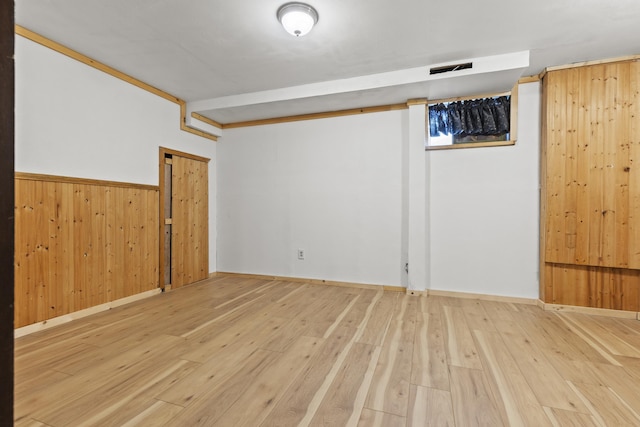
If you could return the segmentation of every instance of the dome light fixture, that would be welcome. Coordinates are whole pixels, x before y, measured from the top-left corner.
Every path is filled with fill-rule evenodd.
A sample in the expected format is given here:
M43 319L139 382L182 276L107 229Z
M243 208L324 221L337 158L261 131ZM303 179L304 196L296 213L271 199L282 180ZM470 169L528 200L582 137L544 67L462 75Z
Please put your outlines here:
M282 5L277 12L277 18L287 32L296 37L304 36L309 32L318 21L318 13L313 7L307 4L298 2L292 2Z

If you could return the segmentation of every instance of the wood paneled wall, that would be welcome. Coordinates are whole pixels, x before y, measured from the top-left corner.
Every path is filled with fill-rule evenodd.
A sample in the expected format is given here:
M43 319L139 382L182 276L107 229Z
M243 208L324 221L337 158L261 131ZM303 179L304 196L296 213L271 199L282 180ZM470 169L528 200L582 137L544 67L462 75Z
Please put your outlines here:
M543 113L542 224L541 237L543 241L541 253L544 276L541 291L544 302L638 311L640 307L638 297L640 256L640 61L633 60L590 65L547 72L543 84Z
M157 288L159 279L158 236L158 191L156 187L35 175L16 174L15 185L16 202L15 213L15 326L20 327L84 309Z
M549 303L631 311L640 311L640 270L622 269L592 266L567 265L546 263L544 272L547 298Z
M175 155L172 158L172 214L171 279L172 287L177 288L207 278L209 274L208 265L208 162Z

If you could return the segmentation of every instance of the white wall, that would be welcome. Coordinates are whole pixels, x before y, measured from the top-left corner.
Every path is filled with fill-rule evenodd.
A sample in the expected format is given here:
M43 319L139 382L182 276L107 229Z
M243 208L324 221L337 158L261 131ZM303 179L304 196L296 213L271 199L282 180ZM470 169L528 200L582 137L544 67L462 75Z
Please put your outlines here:
M216 208L215 203L216 187L216 143L179 130L179 106L166 100L16 35L16 128L15 171L154 185L158 185L159 173L158 159L160 146L174 149L210 158L209 171L209 191L211 196L209 210L210 271L216 271Z
M518 139L515 146L436 151L431 152L430 171L431 192L430 196L431 234L431 289L532 298L538 298L539 189L540 105L540 84L520 84L518 110Z
M406 286L407 278L403 271L411 230L407 229L408 190L407 167L408 111L401 111L226 130L218 147L218 269L223 271ZM515 146L436 151L422 154L427 170L425 229L430 231L427 251L428 283L431 289L531 298L538 298L538 186L540 98L538 83L520 85L518 142ZM296 260L296 248L306 249L305 261Z
M402 280L401 242L402 234L402 141L407 111L397 111L227 130L218 144L218 270L225 271L400 286ZM297 260L297 248L306 250L305 261Z
M404 272L409 234L407 219L407 165L408 111L399 111L227 130L218 144L179 130L179 106L18 36L16 40L16 171L158 185L158 146L162 146L211 158L209 171L210 209L210 270L313 278L375 284L408 285ZM518 143L512 147L484 148L431 152L427 168L427 213L429 235L429 281L431 289L538 298L538 242L539 84L520 85ZM296 249L306 250L306 260L297 260Z

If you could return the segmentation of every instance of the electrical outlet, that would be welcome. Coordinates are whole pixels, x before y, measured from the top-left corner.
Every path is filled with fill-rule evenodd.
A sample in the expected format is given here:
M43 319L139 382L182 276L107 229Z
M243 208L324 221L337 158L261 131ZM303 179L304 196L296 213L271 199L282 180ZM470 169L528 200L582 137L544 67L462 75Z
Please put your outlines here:
M305 253L304 249L298 249L297 252L297 256L299 260L304 260L305 258Z

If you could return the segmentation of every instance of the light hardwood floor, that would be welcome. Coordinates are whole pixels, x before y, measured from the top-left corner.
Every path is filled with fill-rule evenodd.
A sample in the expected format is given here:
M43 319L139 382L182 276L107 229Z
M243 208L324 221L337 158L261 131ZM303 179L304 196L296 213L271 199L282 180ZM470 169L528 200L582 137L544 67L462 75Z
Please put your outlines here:
M231 277L218 277L28 336L16 340L15 414L17 426L134 426L193 426L197 425L238 426L352 425L369 426L605 426L640 425L640 321L548 312L534 306L447 297L420 297L381 291Z

